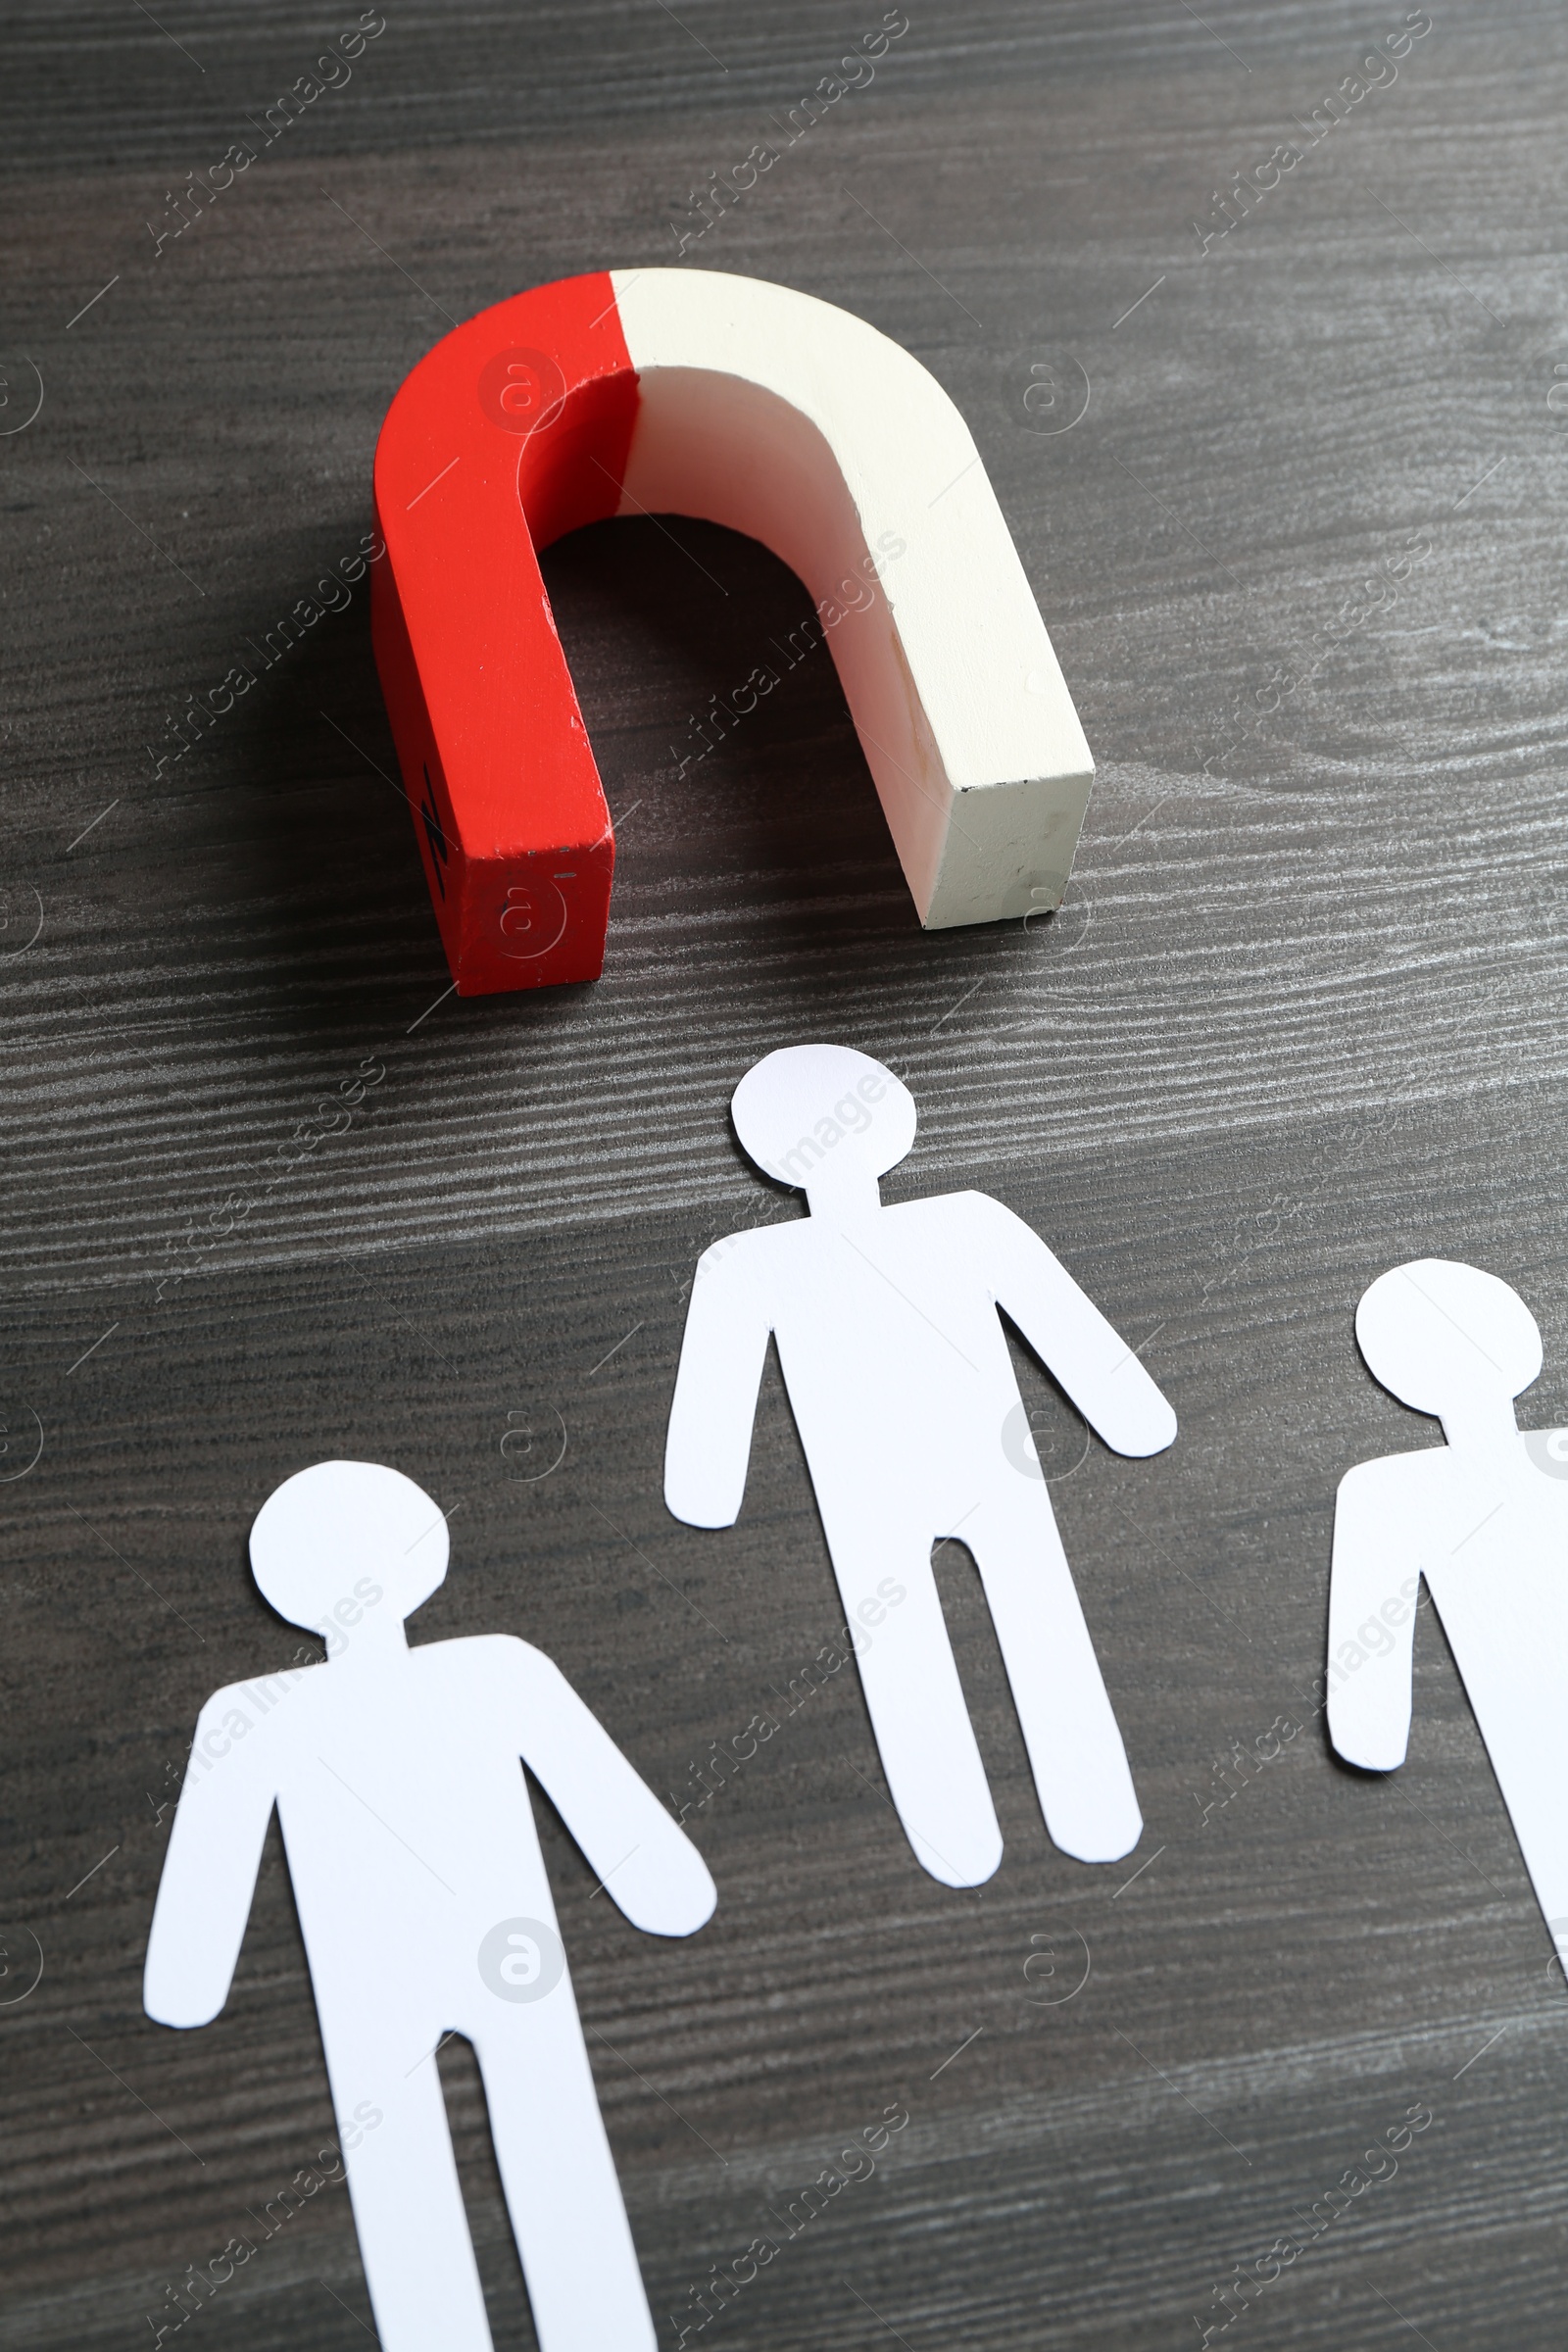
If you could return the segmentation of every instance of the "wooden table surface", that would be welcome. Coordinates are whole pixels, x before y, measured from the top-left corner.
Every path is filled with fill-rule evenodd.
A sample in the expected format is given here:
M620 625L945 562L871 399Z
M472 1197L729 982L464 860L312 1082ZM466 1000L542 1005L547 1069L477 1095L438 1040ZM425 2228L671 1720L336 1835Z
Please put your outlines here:
M1514 1282L1543 1324L1528 1426L1567 1420L1562 534L1568 319L1562 257L1567 71L1560 10L1434 0L1431 30L1314 131L1400 8L912 0L872 84L846 97L680 262L777 279L832 299L905 343L969 419L1050 627L1100 766L1062 912L1021 928L917 928L826 652L675 780L693 716L806 614L800 585L757 546L706 525L598 526L547 560L556 610L618 829L612 939L598 986L459 1002L448 983L380 704L362 590L175 766L155 766L167 727L368 529L371 453L397 383L452 319L585 268L670 262L671 224L711 171L725 173L882 12L387 1L351 79L175 239L167 198L246 136L341 26L295 6L35 0L7 12L4 115L4 2346L91 2352L147 2342L189 2266L205 2268L332 2131L298 1929L274 1831L227 2009L179 2036L140 2012L140 1968L173 1795L197 1708L227 1680L286 1665L301 1640L250 1586L244 1539L276 1481L339 1452L398 1464L452 1514L453 1570L417 1637L510 1630L550 1650L660 1791L692 1799L714 1743L726 1743L831 1639L840 1614L775 1364L766 1373L746 1510L725 1536L665 1513L660 1460L687 1281L713 1235L753 1216L725 1111L739 1074L764 1050L804 1038L852 1042L896 1064L923 1119L887 1197L976 1185L1032 1221L1120 1327L1175 1402L1181 1435L1150 1462L1109 1455L1020 1354L1020 1376L1149 1824L1133 1867L1089 1868L1049 1843L968 1555L949 1547L938 1574L1007 1840L986 1887L953 1893L915 1866L885 1796L862 1701L848 1673L786 1709L776 1737L687 1818L720 1888L712 1925L688 1946L640 1936L604 1902L549 1806L537 1800L602 2097L662 2345L1191 2347L1219 2322L1213 2290L1300 2221L1411 2107L1433 2121L1253 2301L1229 2337L1262 2348L1559 2345L1568 2237L1568 1995L1440 1630L1418 1632L1415 1731L1403 1772L1376 1781L1330 1753L1312 1688L1321 1672L1334 1490L1353 1461L1435 1440L1361 1366L1350 1318L1364 1286L1424 1253L1460 1256ZM196 2342L326 2352L369 2320L346 2194L329 2182L190 2326ZM441 2054L500 2348L533 2341L466 2045ZM907 2112L873 2176L845 2187L703 2331L693 2295L887 2107ZM268 1192L257 1174L328 1091L375 1069L354 1120ZM1213 194L1286 142L1310 151L1205 250Z

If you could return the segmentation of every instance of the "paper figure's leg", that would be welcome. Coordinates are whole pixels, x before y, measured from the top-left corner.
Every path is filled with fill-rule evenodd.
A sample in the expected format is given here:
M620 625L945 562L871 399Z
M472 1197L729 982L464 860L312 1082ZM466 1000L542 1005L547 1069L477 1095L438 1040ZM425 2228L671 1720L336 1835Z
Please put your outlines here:
M959 1678L931 1564L932 1534L837 1514L824 1520L847 1624L853 1633L866 1703L891 1796L919 1862L937 1880L954 1886L977 1886L995 1874L1004 1843Z
M1489 1690L1478 1699L1479 1679L1471 1672L1465 1679L1542 1912L1564 1973L1568 1979L1568 1809L1564 1805L1565 1758L1561 1731L1561 1693L1539 1689L1533 1691L1514 1686L1511 1708L1501 1722ZM1453 1642L1463 1674L1468 1661L1457 1641Z
M657 2339L568 1979L564 1976L541 2000L514 2005L496 1999L494 2017L479 2021L473 2035L484 2082L495 2150L542 2352L656 2352Z
M322 2015L335 2111L345 2124L359 2112L343 2155L364 2268L382 2352L492 2352L492 2339L461 2191L436 2060L429 2055L405 2075L402 2049L359 2047ZM380 2119L366 2127L367 2114Z
M960 1532L977 1561L1018 1713L1046 1824L1058 1848L1086 1862L1113 1861L1129 1853L1142 1834L1143 1824L1126 1754L1045 1488L1017 1480L1017 1494L992 1494Z

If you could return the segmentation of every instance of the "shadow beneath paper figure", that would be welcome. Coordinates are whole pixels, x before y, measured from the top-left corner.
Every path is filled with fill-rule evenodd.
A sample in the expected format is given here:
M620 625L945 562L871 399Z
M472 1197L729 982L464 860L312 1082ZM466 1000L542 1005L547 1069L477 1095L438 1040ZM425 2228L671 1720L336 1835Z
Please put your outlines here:
M598 2102L519 1758L537 1775L613 1902L647 1933L688 1936L709 1919L716 1896L701 1856L546 1656L511 1636L454 1639L409 1647L404 1622L443 1582L449 1554L445 1516L413 1482L379 1465L328 1461L286 1480L260 1512L250 1539L255 1581L279 1614L324 1638L327 1662L218 1691L203 1708L174 1822L149 1941L144 1999L151 2017L181 2029L208 2024L224 2006L251 1907L264 1837L275 1804L305 1943L367 2281L385 2352L490 2352L490 2336L434 2053L444 2034L462 2034L476 2053L508 2209L542 2352L652 2351L656 2339Z

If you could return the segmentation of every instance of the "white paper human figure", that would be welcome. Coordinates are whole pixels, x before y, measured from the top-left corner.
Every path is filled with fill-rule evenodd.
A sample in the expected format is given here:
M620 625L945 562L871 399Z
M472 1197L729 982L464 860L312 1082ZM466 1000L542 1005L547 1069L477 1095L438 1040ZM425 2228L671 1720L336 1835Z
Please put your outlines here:
M306 1946L367 2281L385 2352L489 2352L491 2341L433 2052L447 2033L466 2034L477 2051L498 2163L543 2352L651 2352L656 2341L575 2006L519 1757L536 1773L610 1896L635 1925L657 1935L689 1936L710 1918L716 1895L703 1859L547 1656L514 1637L491 1636L409 1646L403 1622L445 1578L447 1524L435 1503L401 1473L371 1464L332 1461L292 1476L265 1503L250 1536L255 1580L277 1612L327 1640L327 1663L217 1692L203 1708L170 1843L149 1942L143 1998L152 2018L184 2029L209 2023L224 2005L248 1918L265 1833L275 1803Z
M878 1062L853 1050L816 1044L772 1052L744 1077L731 1102L736 1134L750 1158L774 1181L806 1191L809 1216L721 1240L698 1262L666 1440L665 1500L675 1517L704 1528L733 1525L743 1500L760 1377L771 1333L804 1446L889 1788L916 1855L931 1875L956 1887L981 1884L998 1868L1003 1841L947 1632L930 1555L950 1536L968 1546L982 1578L1050 1834L1060 1848L1088 1862L1120 1858L1143 1830L1127 1759L1032 1446L998 1311L1004 1310L1104 1443L1126 1455L1150 1455L1172 1444L1176 1416L1139 1360L1033 1231L998 1200L967 1191L882 1207L878 1180L911 1149L917 1117L908 1090Z
M1415 1601L1424 1579L1453 1653L1556 1947L1568 1966L1568 1448L1563 1432L1520 1433L1512 1401L1542 1371L1542 1341L1531 1312L1507 1283L1464 1263L1426 1258L1385 1272L1363 1295L1354 1320L1358 1345L1372 1374L1406 1405L1441 1419L1446 1444L1359 1463L1346 1474L1337 1493L1329 1612L1328 1725L1337 1752L1363 1769L1388 1772L1405 1761L1411 1715Z

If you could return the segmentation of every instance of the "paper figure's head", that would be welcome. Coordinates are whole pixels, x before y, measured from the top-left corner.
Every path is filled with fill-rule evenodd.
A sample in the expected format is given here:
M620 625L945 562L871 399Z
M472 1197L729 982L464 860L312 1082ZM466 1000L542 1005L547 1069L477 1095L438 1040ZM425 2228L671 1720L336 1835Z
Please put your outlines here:
M902 1083L876 1060L851 1048L815 1044L775 1050L753 1067L737 1087L730 1105L736 1133L746 1153L767 1175L787 1186L810 1191L837 1185L841 1179L872 1183L905 1158L914 1140L917 1119L913 1100Z
M1537 1379L1543 1364L1542 1341L1536 1321L1516 1292L1498 1278L1459 1261L1426 1258L1391 1269L1370 1286L1359 1302L1355 1322L1357 1340L1368 1368L1385 1387L1413 1408L1450 1421L1472 1402L1513 1398Z
M394 1469L370 1463L337 1460L316 1464L290 1477L271 1494L253 1523L249 1545L253 1574L264 1596L283 1618L324 1637L330 1657L343 1647L346 1637L369 1614L389 1629L416 1611L445 1579L449 1555L448 1526L436 1503L411 1480Z

